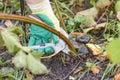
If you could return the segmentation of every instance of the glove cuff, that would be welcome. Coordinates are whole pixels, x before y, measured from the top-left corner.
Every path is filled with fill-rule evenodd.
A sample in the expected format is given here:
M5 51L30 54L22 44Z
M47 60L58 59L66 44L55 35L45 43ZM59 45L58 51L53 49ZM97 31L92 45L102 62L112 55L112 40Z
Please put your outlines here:
M49 11L52 12L52 8L50 4L49 0L26 0L27 4L31 10L33 14L37 14L45 11Z

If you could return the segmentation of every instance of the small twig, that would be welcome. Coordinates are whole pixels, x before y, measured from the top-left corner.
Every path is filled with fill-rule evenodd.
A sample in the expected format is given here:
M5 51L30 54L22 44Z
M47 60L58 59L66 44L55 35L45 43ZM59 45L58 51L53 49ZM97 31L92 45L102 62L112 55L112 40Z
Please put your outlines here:
M98 19L96 23L98 24L105 15L106 15L107 11L105 10L104 14L103 12L102 14L99 19Z
M107 6L104 12L103 14L102 12L102 14L98 20L97 19L97 23L98 25L99 21L101 21L101 19L105 16L107 12L109 7L113 4L113 2L115 1L111 0L110 4Z
M70 76L73 72L74 71L75 71L77 67L78 67L81 62L81 60L72 70L72 71L67 74L62 80L64 80Z

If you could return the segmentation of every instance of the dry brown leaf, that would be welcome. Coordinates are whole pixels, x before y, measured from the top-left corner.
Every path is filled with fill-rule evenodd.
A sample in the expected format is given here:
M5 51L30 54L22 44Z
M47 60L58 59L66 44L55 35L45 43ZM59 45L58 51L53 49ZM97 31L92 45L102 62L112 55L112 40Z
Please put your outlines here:
M98 55L102 53L103 51L99 45L89 43L87 44L86 45L92 53L94 55Z
M76 78L72 76L69 76L69 80L76 80Z
M81 68L77 68L73 73L74 74L78 74L79 73L80 74L84 72L84 68L80 67Z
M96 26L90 27L88 28L83 30L85 34L86 33L87 33L92 30L95 29L105 28L106 27L108 23L106 22L98 24L94 25Z
M117 18L120 22L120 12L118 12L116 18L117 16Z
M114 76L114 80L120 80L120 73L119 73Z
M101 54L103 55L95 56L95 58L103 62L109 59L106 51Z
M105 8L105 7L110 5L111 1L109 0L98 0L96 4L96 7L101 8Z
M99 74L101 69L99 66L94 66L96 67L92 67L91 70L93 74Z
M97 8L93 7L92 8L84 10L85 11L81 11L76 14L75 17L76 18L80 17L81 15L86 16L90 17L88 16L90 16L94 18L97 16L98 12Z
M75 18L84 17L88 19L89 21L90 22L85 25L89 26L96 25L96 20L95 22L94 18L97 17L98 13L98 9L94 7L91 8L83 11L78 12L75 16Z
M103 62L107 60L108 59L107 56L96 56L94 57Z
M33 80L33 77L35 77L31 74L30 73L28 70L25 70L25 74L28 80Z
M108 23L106 22L98 24L94 27L96 28L97 28L97 29L106 27Z
M85 34L86 33L77 32L73 32L71 33L72 37L76 37L75 38L80 36L84 36Z

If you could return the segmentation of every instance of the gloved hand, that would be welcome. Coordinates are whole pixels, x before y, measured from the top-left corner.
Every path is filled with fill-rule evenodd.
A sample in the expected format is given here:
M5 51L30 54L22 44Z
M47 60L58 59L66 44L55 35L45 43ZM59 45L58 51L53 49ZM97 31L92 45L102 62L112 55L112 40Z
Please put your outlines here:
M26 0L27 3L31 10L33 15L35 15L40 18L40 19L51 27L56 29L59 30L60 30L59 23L59 22L55 16L52 10L49 0L44 0L40 1L42 0L37 0L32 2L32 0ZM55 35L47 30L41 27L41 29L39 26L32 24L31 23L30 30L30 35L31 33L30 39L28 45L29 46L41 45L45 43L52 43L57 44L59 42L59 38ZM51 47L46 47L48 48L40 49L36 49L35 51L39 52L45 54L43 53L49 54L54 52L54 49Z

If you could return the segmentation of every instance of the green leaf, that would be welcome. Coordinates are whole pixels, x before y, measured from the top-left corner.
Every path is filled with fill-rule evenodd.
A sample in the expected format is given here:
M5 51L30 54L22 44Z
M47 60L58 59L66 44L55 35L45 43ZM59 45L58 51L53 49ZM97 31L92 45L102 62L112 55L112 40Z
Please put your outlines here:
M41 59L39 58L43 56L44 55L38 52L33 51L29 53L31 54L37 59Z
M32 54L28 54L27 56L27 60L28 68L33 74L43 74L48 73L48 71L45 65L40 62L40 59L36 59Z
M89 18L84 16L80 16L80 17L74 19L75 23L78 24L78 23L81 24L79 23L83 24L87 24L89 22Z
M120 12L120 1L117 1L115 4L115 10L116 12Z
M0 10L2 10L4 6L3 2L0 2Z
M72 26L75 25L73 19L69 19L71 20L68 20L68 24Z
M105 8L107 5L108 7L111 2L110 0L99 0L96 2L96 6L99 8Z
M2 80L2 74L0 72L0 80Z
M17 33L20 33L21 35L22 31L19 28L14 28L14 29L11 28L11 29L4 29L1 31L1 35L4 42L5 43L8 50L10 53L17 53L21 49L23 51L27 53L30 53L31 52L31 49L27 47L22 46L21 43L19 42L19 37L16 35ZM13 31L11 32L11 31ZM16 34L15 33L16 33Z
M11 53L19 51L20 48L22 47L19 41L19 39L17 35L11 32L6 29L5 29L1 31L2 38L4 41L9 52L11 52Z
M15 58L12 58L12 63L14 63L14 65L18 68L28 67L27 66L26 57L27 59L26 55L27 57L26 53L21 50L13 57Z
M108 55L110 59L113 63L120 63L120 38L116 39L112 41L107 44L106 49Z
M90 68L95 66L95 64L90 62L86 62L86 66Z
M3 69L2 67L0 71L2 75L6 75L7 74L15 72L14 71L14 69L10 67L3 67Z
M97 1L99 0L90 0L91 5L95 6Z
M22 34L24 34L24 31L19 27L14 26L10 26L6 29L9 31L19 35Z
M117 24L118 35L120 36L120 23Z
M10 0L11 2L12 3L16 3L16 0Z
M5 63L1 61L1 57L0 60L0 65L3 65Z
M17 11L20 10L20 2L15 2L14 8L15 7Z

